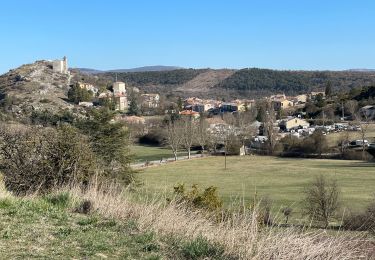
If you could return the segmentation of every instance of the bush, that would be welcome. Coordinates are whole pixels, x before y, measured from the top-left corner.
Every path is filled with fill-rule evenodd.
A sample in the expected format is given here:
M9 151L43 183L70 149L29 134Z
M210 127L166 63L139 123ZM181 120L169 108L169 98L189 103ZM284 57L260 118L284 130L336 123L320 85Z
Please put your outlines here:
M307 137L302 140L292 137L286 137L282 139L283 147L283 156L298 157L308 154L316 154L319 156L328 151L328 146L326 138L321 131L316 130L312 135Z
M217 210L221 208L223 203L218 195L217 191L217 187L211 186L207 188L201 192L196 184L192 185L191 191L186 192L185 188L183 184L180 184L174 187L174 191L177 196L177 199L181 202L187 202L191 206L196 208L205 209L211 211Z
M45 200L55 206L63 208L67 207L69 204L71 199L70 196L71 195L67 192L63 192L65 193L53 194L49 194L44 197Z
M139 138L139 142L140 144L151 145L159 146L165 143L165 136L162 131L158 131L154 130L155 131L150 131L150 132L144 135Z
M356 213L351 213L344 218L343 223L343 227L348 230L363 231L368 231L374 234L375 234L375 202L372 202L366 209L364 212Z
M184 256L188 259L224 259L223 254L224 256L224 248L221 246L217 244L213 244L208 241L204 238L200 236L195 239L184 244L182 250Z
M303 192L305 197L303 201L303 213L308 216L313 220L323 223L325 228L327 228L329 224L330 219L334 217L338 209L339 209L340 193L336 180L327 180L322 174L313 180L308 186L306 186Z
M89 146L84 137L77 132L74 127L66 126L61 126L56 129L14 126L12 127L2 127L0 130L0 166L4 176L4 182L7 189L19 195L24 195L31 192L49 192L52 188L66 185L74 181L80 183L87 183L91 177L95 172L95 158Z

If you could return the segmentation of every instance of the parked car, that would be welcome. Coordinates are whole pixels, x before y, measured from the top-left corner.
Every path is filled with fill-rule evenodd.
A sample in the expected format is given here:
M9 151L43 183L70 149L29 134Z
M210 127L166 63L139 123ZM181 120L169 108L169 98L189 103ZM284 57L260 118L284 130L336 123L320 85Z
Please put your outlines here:
M353 140L355 141L350 142L350 146L357 147L362 147L363 145L363 143L364 143L364 146L369 147L369 143L368 140L364 140L365 141L363 142L363 140Z

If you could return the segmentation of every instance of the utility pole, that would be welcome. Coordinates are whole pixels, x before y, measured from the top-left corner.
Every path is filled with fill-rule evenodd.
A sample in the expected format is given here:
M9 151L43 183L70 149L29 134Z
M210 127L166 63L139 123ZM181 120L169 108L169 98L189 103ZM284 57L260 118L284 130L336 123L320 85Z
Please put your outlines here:
M225 143L224 141L225 148L224 152L225 160L225 171L227 168L227 137L225 137Z
M323 126L325 126L325 113L323 109L322 111L322 116Z

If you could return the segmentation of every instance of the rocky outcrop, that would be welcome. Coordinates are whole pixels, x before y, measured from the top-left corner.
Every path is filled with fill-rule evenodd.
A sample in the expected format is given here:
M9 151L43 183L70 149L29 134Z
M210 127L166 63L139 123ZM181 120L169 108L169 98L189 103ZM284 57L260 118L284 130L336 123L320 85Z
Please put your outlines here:
M67 95L72 75L68 74L63 74L58 72L54 72L52 68L52 62L42 60L44 61L37 61L32 64L27 64L15 69L11 70L7 73L0 76L0 98L3 104L6 103L6 109L10 112L18 116L28 115L34 110L48 110L51 112L56 112L63 109L72 109L74 106L67 102Z

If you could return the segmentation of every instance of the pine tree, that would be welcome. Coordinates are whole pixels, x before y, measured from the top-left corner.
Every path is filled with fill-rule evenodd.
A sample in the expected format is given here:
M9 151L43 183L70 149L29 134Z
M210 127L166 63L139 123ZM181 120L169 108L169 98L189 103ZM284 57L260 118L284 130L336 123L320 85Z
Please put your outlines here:
M133 92L130 97L130 103L128 111L128 114L131 115L137 116L140 115L140 110L138 105L138 101L136 96Z

